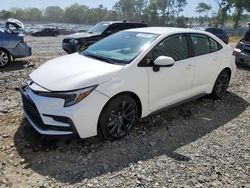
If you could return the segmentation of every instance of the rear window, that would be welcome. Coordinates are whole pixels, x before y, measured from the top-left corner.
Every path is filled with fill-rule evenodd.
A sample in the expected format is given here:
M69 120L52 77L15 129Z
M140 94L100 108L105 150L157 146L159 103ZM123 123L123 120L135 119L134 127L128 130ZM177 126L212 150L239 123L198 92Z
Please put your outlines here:
M225 32L221 29L215 28L208 28L204 31L207 31L214 34L222 34Z
M122 23L121 25L120 23L120 28L121 26L122 30L136 28L147 27L147 25L146 24L138 23Z

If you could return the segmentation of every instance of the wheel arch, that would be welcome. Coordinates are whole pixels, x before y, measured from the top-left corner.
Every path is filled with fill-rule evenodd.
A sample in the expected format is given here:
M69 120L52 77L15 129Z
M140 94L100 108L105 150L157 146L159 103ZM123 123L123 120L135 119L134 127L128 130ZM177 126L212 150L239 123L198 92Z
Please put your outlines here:
M137 105L138 109L138 118L141 118L142 114L142 104L140 99L137 94L133 93L135 92L128 91L125 91L118 93L113 96L107 101L102 110L103 111L108 103L113 99L118 96L122 95L126 95L132 97L135 101Z
M5 48L1 47L0 46L0 50L1 50L6 53L9 59L9 62L7 64L12 61L14 60L14 59L13 55L9 52L10 51Z
M222 70L221 71L219 74L220 76L221 72L226 71L229 75L231 81L232 70L228 67L227 67Z
M6 54L7 52L10 57L11 55L11 53L6 49L2 47L0 47L0 50L2 50L6 52Z

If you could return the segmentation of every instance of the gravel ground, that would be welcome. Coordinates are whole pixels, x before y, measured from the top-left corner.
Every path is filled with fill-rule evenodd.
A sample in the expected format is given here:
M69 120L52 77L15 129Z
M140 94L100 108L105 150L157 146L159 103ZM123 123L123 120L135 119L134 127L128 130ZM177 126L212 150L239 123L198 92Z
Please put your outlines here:
M39 135L29 127L21 112L21 98L17 88L25 84L27 76L30 72L46 61L64 53L61 48L61 43L63 36L58 37L44 37L40 38L32 37L27 38L28 43L33 47L33 56L28 58L19 60L0 71L0 187L110 187L201 187L250 187L250 83L250 70L239 68L226 96L221 100L214 100L207 96L172 109L145 118L139 122L130 135L118 141L112 142L105 141L97 137L81 140L74 137L48 137Z

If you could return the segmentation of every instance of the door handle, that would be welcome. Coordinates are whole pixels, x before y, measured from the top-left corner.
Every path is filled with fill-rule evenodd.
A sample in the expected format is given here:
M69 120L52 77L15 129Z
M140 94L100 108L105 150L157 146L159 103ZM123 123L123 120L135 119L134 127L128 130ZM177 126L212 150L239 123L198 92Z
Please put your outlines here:
M193 65L190 65L190 64L186 66L186 70L189 70L193 68Z

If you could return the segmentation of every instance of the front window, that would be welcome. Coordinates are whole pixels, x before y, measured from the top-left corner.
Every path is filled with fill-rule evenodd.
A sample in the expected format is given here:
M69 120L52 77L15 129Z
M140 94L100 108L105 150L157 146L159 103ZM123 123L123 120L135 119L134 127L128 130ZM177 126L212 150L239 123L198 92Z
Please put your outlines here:
M188 50L187 40L185 35L183 34L179 34L181 35L176 35L169 37L163 41L159 44L158 45L155 49L161 49L162 53L161 55L162 55L166 56L171 57L176 61L177 61L188 58L189 57Z
M158 36L159 35L149 33L133 32L127 31L124 31L117 33L98 42L91 46L82 53L86 56L91 56L94 58L106 60L111 63L129 64L135 58L145 49L150 46L150 45Z
M110 24L109 23L105 23L101 22L102 23L99 23L94 26L88 30L88 33L100 34L104 32L108 27Z

